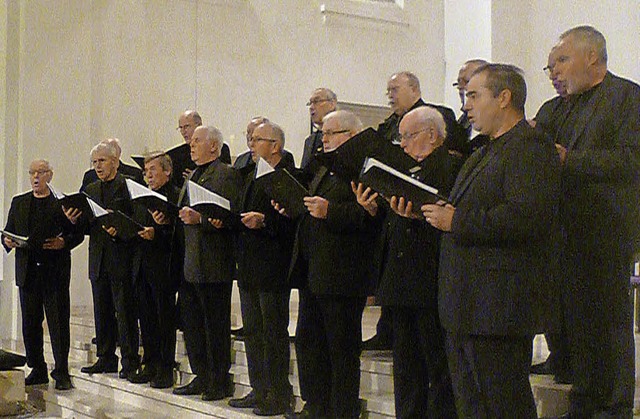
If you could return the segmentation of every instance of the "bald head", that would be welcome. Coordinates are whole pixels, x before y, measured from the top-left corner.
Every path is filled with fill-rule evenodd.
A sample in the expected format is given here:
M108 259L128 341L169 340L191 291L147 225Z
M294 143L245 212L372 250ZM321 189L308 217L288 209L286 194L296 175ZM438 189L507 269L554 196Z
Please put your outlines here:
M178 128L185 142L189 144L196 128L202 125L202 119L198 113L194 110L188 110L183 112L179 118Z
M442 145L446 136L446 125L440 112L429 106L421 106L405 114L400 123L399 130L401 137L401 141L400 145L404 152L409 155L415 160L421 162L437 148Z

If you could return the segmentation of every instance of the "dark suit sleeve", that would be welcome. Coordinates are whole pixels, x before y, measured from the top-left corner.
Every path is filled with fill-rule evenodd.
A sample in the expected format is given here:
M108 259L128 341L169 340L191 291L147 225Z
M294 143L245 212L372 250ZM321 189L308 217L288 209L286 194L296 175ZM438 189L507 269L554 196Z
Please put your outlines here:
M73 249L83 242L84 238L84 231L78 226L74 225L69 221L61 210L58 216L62 226L63 232L62 236L64 240L65 245L65 249L69 250L69 251Z
M15 230L16 205L16 196L12 200L11 204L7 218L7 222L5 226L4 230L17 234ZM8 253L13 249L6 246L2 238L2 244Z

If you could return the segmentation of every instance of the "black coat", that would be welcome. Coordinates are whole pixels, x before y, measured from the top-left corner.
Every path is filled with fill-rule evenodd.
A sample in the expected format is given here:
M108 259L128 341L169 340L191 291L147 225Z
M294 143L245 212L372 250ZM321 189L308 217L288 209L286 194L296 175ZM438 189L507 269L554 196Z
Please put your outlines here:
M47 198L45 213L37 215L44 218L45 231L32 231L29 225L30 208L33 198L33 191L13 197L7 220L6 231L30 238L29 247L16 249L15 265L16 285L20 287L27 285L30 258L34 257L36 253L41 253L38 259L47 264L46 269L52 275L48 279L52 281L66 281L67 287L70 279L70 251L81 243L85 237L67 220L58 201L52 194ZM64 238L65 246L62 250L45 250L41 249L44 239L58 236L60 234ZM3 245L9 253L11 249L5 246L3 240Z
M555 323L557 314L557 295L553 285L557 222L560 189L560 164L557 152L551 142L546 141L523 119L512 129L476 152L468 159L459 174L449 197L455 209L451 231L442 235L439 275L439 311L442 325L448 332L469 335L530 335L548 330Z

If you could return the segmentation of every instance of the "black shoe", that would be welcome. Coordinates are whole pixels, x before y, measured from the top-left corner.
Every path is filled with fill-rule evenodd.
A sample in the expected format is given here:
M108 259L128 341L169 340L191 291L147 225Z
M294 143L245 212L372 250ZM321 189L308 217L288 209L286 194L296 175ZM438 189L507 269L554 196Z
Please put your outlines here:
M215 401L224 399L226 397L226 393L224 390L218 389L208 389L203 392L202 396L202 400L205 401Z
M173 394L180 395L195 395L202 394L205 390L204 386L201 381L197 376L196 378L186 385L174 388L173 390Z
M119 373L118 375L120 379L125 379L129 380L129 378L133 376L137 373L138 369L139 368L122 368Z
M25 379L25 386L45 384L49 383L48 372L45 366L44 369L40 368L34 368L30 373Z
M149 383L156 374L156 369L152 367L146 366L138 369L138 370L131 373L126 377L129 382L136 384L142 384Z
M548 360L534 365L533 364L530 368L530 373L532 374L543 375L552 375L554 374L552 370L551 364Z
M70 377L68 374L57 374L55 380L56 381L55 385L55 389L58 390L62 390L64 391L72 389L73 387Z
M258 398L254 390L243 397L239 398L233 398L228 401L229 406L236 408L256 408L258 405Z
M292 395L279 397L272 397L270 394L263 402L258 404L258 406L253 409L253 414L260 416L271 416L282 415L289 412L289 413L293 411L292 405L294 405L295 401Z
M312 413L309 408L305 405L305 406L301 411L297 412L292 411L288 412L285 412L284 415L285 419L301 419L312 418L317 417L312 415Z
M173 386L173 369L159 369L154 377L150 381L150 386L153 388L157 388L161 389L165 388L169 388Z
M90 366L80 368L82 373L92 374L109 373L114 373L118 372L117 360L113 362L109 362L105 361L101 357L97 362Z
M363 342L362 346L363 350L371 351L375 351L392 350L392 344L391 339L380 338L377 334L375 336Z

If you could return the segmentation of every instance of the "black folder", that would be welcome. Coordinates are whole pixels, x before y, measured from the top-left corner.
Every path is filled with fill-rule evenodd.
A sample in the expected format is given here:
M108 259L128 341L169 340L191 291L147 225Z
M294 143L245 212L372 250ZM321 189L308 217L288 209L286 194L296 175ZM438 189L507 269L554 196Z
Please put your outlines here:
M83 192L78 192L58 198L58 199L64 209L75 208L82 211L81 219L82 218L89 220L93 219L94 217L93 213L87 199L90 196Z
M407 200L412 202L414 210L418 213L420 212L420 207L425 204L433 204L439 201L447 202L447 199L439 194L437 189L419 181L374 158L367 158L361 172L360 178L361 182L367 185L384 197L389 198L395 196L399 198L403 197Z
M128 179L126 181L128 190L133 202L151 211L159 211L169 216L173 217L177 216L179 209L176 203L169 201L168 198L146 187Z
M139 231L143 230L144 226L134 220L119 210L116 210L98 218L96 221L106 228L113 227L117 230L117 237L127 241L137 236Z
M309 192L290 172L285 169L280 169L264 175L256 179L256 185L264 190L267 196L282 206L286 211L288 216L292 218L296 218L308 212L303 201L304 197L310 196Z

